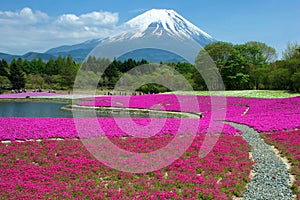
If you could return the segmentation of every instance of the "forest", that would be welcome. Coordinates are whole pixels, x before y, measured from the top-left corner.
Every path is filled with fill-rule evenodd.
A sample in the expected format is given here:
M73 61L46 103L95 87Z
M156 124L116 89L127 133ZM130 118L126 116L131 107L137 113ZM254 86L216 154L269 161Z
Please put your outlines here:
M226 90L247 90L251 89L262 90L288 90L292 92L300 92L300 45L297 43L288 43L285 50L283 51L281 60L277 59L277 53L275 49L261 42L254 41L243 44L234 44L220 41L207 45L201 49L194 65L187 63L180 62L176 63L160 63L157 65L168 66L170 70L159 70L159 68L149 68L132 73L128 73L138 66L152 64L145 60L137 61L130 59L124 61L112 60L90 56L83 62L75 62L70 55L66 57L59 56L56 60L52 58L45 63L42 59L24 60L22 58L14 59L9 63L4 60L0 60L0 93L13 90L28 89L59 90L72 90L76 76L79 84L84 86L92 83L96 83L99 89L113 89L120 79L125 76L128 84L136 82L137 74L139 79L144 79L147 83L135 89L145 93L154 93L170 91L172 89L156 83L151 83L151 79L149 73L156 76L160 79L170 82L179 74L174 75L174 70L185 78L194 90L207 90L207 84L195 66L202 64L201 55L208 54L221 75ZM76 75L81 68L80 76Z

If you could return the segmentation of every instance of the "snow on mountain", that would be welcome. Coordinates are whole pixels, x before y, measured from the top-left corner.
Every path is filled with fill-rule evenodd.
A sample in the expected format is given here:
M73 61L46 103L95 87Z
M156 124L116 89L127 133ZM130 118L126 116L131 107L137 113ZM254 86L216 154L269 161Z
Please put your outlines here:
M146 31L150 27L156 27L152 33L157 35L161 35L162 28L170 34L170 35L178 37L184 37L188 38L192 36L205 36L208 40L213 40L211 36L200 29L187 20L179 14L173 10L159 9L152 9L132 19L124 24L132 29L139 28L141 32L136 35L137 36L142 33Z
M138 38L143 37L150 34L157 36L162 36L163 34L167 34L172 37L175 37L179 39L193 39L200 43L201 45L209 43L215 40L208 34L187 20L179 14L173 10L159 9L152 9L130 20L123 25L125 32L115 37L110 38L109 41L115 41L129 39Z
M150 53L145 55L144 59L149 61L156 60L153 56L159 54L152 51L158 49L168 51L173 54L176 54L182 58L173 58L172 61L176 60L181 61L183 58L189 62L193 62L198 52L207 44L214 42L215 40L208 34L194 25L179 14L173 10L159 9L152 9L128 21L122 25L123 33L111 37L101 43L97 50L93 51L93 55L103 57L118 58L125 54L130 55L135 59L135 53L138 54L140 59L141 53L136 51L139 49L151 49ZM165 62L170 60L162 60L161 61Z

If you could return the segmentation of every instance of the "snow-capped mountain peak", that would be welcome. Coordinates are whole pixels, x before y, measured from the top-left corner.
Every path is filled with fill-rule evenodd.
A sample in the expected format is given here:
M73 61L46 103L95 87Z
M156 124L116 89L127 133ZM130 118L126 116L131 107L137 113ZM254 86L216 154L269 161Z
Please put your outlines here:
M122 28L124 32L109 38L98 46L98 50L95 50L95 55L102 57L126 59L129 58L138 59L142 58L151 61L157 62L157 57L161 61L182 61L182 60L193 63L200 49L209 44L215 41L211 36L197 27L173 10L159 9L152 9L130 20L123 24ZM166 53L159 52L156 50L161 50ZM162 58L157 55L164 55Z
M163 34L164 30L168 35L182 38L193 38L201 36L209 40L213 40L211 36L200 29L187 20L179 14L173 10L159 9L152 9L130 20L124 24L126 28L127 27L131 29L135 29L135 33L132 38L136 37L140 37L144 35L147 31L151 31L151 33L158 36Z

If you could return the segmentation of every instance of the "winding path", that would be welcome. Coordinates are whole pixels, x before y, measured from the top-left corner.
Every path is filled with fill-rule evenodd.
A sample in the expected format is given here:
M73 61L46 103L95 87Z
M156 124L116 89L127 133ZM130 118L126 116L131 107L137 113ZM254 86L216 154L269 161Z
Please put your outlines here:
M293 180L287 167L287 163L277 154L273 148L264 142L260 137L259 133L254 130L254 129L247 126L231 122L223 122L235 127L243 132L242 136L249 144L252 148L253 158L256 163L254 167L254 176L248 186L246 191L243 195L243 199L247 200L250 199L256 199L289 200L295 198L291 190L292 180Z

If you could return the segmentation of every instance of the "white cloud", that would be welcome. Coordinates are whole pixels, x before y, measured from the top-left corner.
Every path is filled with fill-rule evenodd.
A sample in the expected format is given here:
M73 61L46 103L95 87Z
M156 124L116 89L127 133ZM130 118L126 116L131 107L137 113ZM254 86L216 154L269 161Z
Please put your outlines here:
M98 25L113 25L117 23L119 18L118 13L100 12L92 12L80 16L80 18L85 24Z
M1 25L6 24L12 24L12 25L16 24L21 25L34 24L47 21L49 18L49 16L47 14L40 11L33 12L31 8L26 7L21 10L17 12L7 11L0 11L0 23Z
M113 26L118 22L119 16L118 18L118 13L102 12L90 12L92 13L83 14L79 16L72 14L66 14L59 16L55 23L59 25L82 26L84 25L97 26Z
M77 15L71 14L65 14L61 16L60 16L55 23L68 26L69 25L83 25L81 24L80 24L79 17L75 16Z
M23 54L29 51L35 51L42 52L54 47L61 45L78 43L89 39L102 38L117 33L119 28L117 26L119 19L119 14L105 11L85 13L80 15L70 14L65 14L58 16L51 16L41 11L34 11L30 8L26 7L19 11L0 11L0 25L1 29L0 34L0 52L16 54Z

